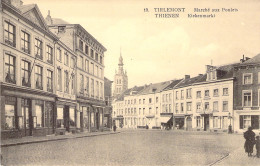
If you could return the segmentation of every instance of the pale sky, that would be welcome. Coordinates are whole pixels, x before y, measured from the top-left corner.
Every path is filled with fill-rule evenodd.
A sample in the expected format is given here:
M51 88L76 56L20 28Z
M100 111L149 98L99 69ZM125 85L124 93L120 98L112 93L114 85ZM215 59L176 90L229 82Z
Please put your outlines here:
M210 64L212 59L214 65L221 65L239 61L243 54L248 57L252 57L260 53L260 0L242 1L241 0L231 1L214 0L208 1L188 1L174 0L168 1L134 0L94 0L23 0L24 4L36 3L40 9L45 18L49 9L53 18L61 18L69 23L80 24L100 42L108 49L105 53L105 76L109 79L113 81L115 72L120 54L120 47L122 47L122 54L124 61L124 67L127 71L128 75L129 88L134 86L171 80L177 78L183 78L186 74L195 76L201 73L205 73L205 65ZM188 18L187 14L194 14L194 8L236 8L239 12L217 12L215 18ZM185 8L185 12L180 14L180 18L155 18L154 8ZM149 8L149 13L144 12L144 8ZM195 14L209 14L204 12Z

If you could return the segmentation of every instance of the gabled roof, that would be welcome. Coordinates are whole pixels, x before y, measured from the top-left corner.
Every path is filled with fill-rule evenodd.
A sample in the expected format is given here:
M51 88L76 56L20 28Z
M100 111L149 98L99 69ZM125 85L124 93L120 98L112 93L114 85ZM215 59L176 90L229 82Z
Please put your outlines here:
M145 86L145 88L137 94L140 94L138 95L153 93L157 93L161 91L171 83L171 81L165 81L167 82L163 82L152 84Z
M130 92L135 92L135 94L144 89L144 86L133 86L135 87L126 90L120 94L117 98L117 100L120 100L118 101L122 100L121 101L124 100L124 98L126 95L130 95L132 93Z
M42 15L37 5L38 4L30 4L26 5L22 5L17 8L21 11L21 14L28 19L42 28L46 30L48 30L48 26L45 21L45 20Z
M201 74L203 75L198 75L198 76L182 80L177 86L175 86L176 88L185 87L191 85L195 83L204 82L206 81L207 75L205 74Z
M254 64L258 63L259 65L260 61L260 54L257 55L252 58L248 60L241 64Z
M162 90L168 90L172 89L179 83L184 79L180 79L178 80L173 80L171 84L170 84L165 88Z

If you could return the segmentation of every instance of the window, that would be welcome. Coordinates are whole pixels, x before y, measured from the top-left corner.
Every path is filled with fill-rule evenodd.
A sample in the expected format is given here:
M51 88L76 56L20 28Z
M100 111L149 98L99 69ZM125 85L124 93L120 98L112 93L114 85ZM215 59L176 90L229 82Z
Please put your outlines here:
M35 110L36 120L35 124L36 122L36 126L34 127L39 128L44 127L44 122L43 124L44 120L43 122L43 116L44 114L42 105L37 105L39 104L35 105Z
M152 98L149 98L149 103L152 103Z
M196 93L196 97L199 98L201 98L201 91L197 91Z
M251 91L243 91L243 106L248 107L252 106L252 96Z
M89 52L89 48L88 45L85 45L85 52L88 56Z
M98 100L99 96L99 83L100 82L96 81L96 97Z
M81 55L78 60L78 65L80 69L83 69L83 57Z
M149 115L153 114L152 113L152 108L149 108Z
M141 104L141 99L139 99L139 104Z
M191 98L192 97L191 94L191 89L187 89L186 91L187 95L186 93L187 97L187 98Z
M32 86L30 84L30 62L28 62L24 60L22 60L21 67L22 71L21 76L22 74L22 86L26 86L28 87Z
M156 97L156 103L158 103L159 99L160 98Z
M196 106L196 112L200 112L201 110L201 103L197 103Z
M213 111L216 111L217 113L218 109L218 101L214 101L213 104Z
M98 53L95 53L95 60L98 61Z
M145 108L143 108L143 116L145 113Z
M89 95L89 77L86 77L86 81L85 92L87 93L85 93L88 97Z
M176 100L180 99L179 98L179 93L180 92L176 91Z
M171 104L169 104L169 112L171 112L172 111Z
M49 46L47 46L47 62L51 64L53 64L53 48Z
M165 107L165 112L168 113L168 104L166 104Z
M91 97L94 97L94 81L95 80L91 79Z
M209 97L209 90L205 90L205 97Z
M216 96L220 95L218 93L218 89L214 89L213 91L213 95Z
M35 75L36 85L35 83L36 89L41 89L42 90L43 89L42 82L42 67L39 66L35 66Z
M72 73L71 75L71 94L74 94L75 90L75 77Z
M75 57L71 57L71 68L73 68L74 70L76 62Z
M4 27L4 41L5 43L14 47L16 46L15 37L16 37L15 34L15 26L10 23L6 21L5 20Z
M92 74L93 76L94 72L94 65L91 61L90 70L90 74Z
M95 75L98 76L98 69L99 69L97 65L96 66Z
M15 76L15 71L16 67L15 64L16 66L15 61L15 57L8 54L5 54L5 80L6 82L15 84L16 83Z
M65 32L65 30L66 26L58 26L58 33Z
M67 52L65 52L64 57L65 57L64 60L64 64L68 66L69 64L69 56Z
M184 90L181 90L181 99L184 99Z
M260 129L260 116L258 115L240 115L240 129L246 129L250 126L254 129Z
M176 113L179 113L179 107L178 103L176 103L175 108Z
M62 60L61 51L58 47L57 52L57 60L61 62Z
M192 103L191 102L187 102L187 111L191 111L191 107Z
M247 73L243 75L243 84L252 84L252 73Z
M185 112L184 111L184 105L185 104L181 103L181 113Z
M101 64L103 64L103 60L102 56L100 56L100 60L99 58Z
M227 97L228 93L228 88L223 88L223 95L226 95Z
M83 41L81 40L79 40L79 48L82 52L83 50Z
M52 92L53 92L53 72L49 70L47 70L47 91Z
M200 124L201 120L201 118L202 117L198 116L196 118L196 127L199 128L201 127L201 122Z
M100 82L100 99L103 99L103 84L104 83Z
M35 51L34 49L35 53L35 56L40 59L43 59L42 52L43 47L42 49L43 45L42 47L42 41L41 40L36 38L35 41Z
M70 108L69 111L69 124L71 127L75 127L76 126L75 117L76 113L75 115L75 108Z
M143 104L145 104L145 99L143 99Z
M29 54L30 52L30 35L27 33L23 31L21 31L21 48L23 52L24 50L24 52Z
M89 71L89 61L87 59L85 62L85 69L88 73Z
M91 51L91 58L94 58L94 52L92 48Z
M228 127L228 117L226 116L224 116L222 120L222 127L223 129L227 129Z
M228 111L228 101L223 101L223 111L226 111L224 112Z
M166 101L165 100L165 94L163 94L162 97L162 102Z
M213 119L213 128L219 128L219 117L218 116L214 116Z
M69 78L68 73L66 70L64 73L64 92L68 93L69 91Z
M15 116L16 106L15 108L16 102L16 98L14 97L6 96L5 101L5 115L4 113L5 119L5 125L3 125L2 124L1 129L8 130L10 130L16 128L15 121L16 121Z
M170 92L169 97L169 101L171 101L171 96L172 94Z
M57 88L60 92L61 90L62 92L62 80L61 69L58 68L57 71L57 73L58 77L57 75L58 80L57 83L58 81Z
M102 78L103 78L103 74L101 73L103 73L102 68L100 68L100 72L99 77Z
M82 74L80 74L80 93L83 94L84 92L84 78Z
M166 102L168 102L168 94L166 94Z
M209 109L209 102L205 102L205 110L208 111Z

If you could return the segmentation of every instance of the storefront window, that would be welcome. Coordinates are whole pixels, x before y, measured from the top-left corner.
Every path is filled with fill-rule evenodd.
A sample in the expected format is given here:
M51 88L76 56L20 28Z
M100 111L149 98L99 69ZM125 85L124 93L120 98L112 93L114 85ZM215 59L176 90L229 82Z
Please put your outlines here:
M213 126L214 128L218 128L219 126L219 117L215 116L213 118Z
M5 107L5 130L7 130L14 129L15 127L15 107L14 105L10 105L6 104Z
M88 119L88 107L82 107L83 113L84 129L85 128L87 128L88 130L89 125L88 124L89 120Z
M75 127L76 127L75 118L75 108L70 108L69 110L70 122L70 126Z
M63 112L63 108L57 108L57 128L64 128Z
M226 117L223 117L223 127L221 128L226 129L228 128L228 117L224 116Z
M91 115L91 127L94 127L94 112L92 112Z
M37 105L36 104L35 109L36 114L35 121L36 119L35 124L37 126L33 126L39 128L40 127L44 127L42 119L43 118L42 114L43 116L43 109L41 105Z

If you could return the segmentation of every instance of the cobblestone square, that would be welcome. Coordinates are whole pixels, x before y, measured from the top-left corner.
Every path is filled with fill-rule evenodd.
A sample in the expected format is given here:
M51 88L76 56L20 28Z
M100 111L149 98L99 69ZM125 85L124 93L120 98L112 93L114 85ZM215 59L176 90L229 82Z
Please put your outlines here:
M128 131L124 131L118 134L106 135L84 138L39 143L7 147L2 147L3 161L3 165L212 165L217 164L221 160L242 147L244 142L242 135L221 133L199 132L171 131L161 130L132 130Z

